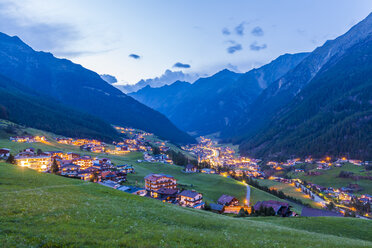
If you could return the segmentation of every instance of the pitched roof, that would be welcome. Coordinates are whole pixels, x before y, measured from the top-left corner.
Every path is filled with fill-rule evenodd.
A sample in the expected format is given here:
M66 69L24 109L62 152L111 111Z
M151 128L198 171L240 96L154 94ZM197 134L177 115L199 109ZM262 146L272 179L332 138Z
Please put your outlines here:
M308 217L319 217L323 216L336 217L343 217L343 215L341 213L337 212L333 212L325 210L320 209L316 209L312 208L304 207L302 211L301 216Z
M236 199L235 197L227 195L222 195L218 200L217 202L220 204L224 205L228 204L235 199Z
M255 210L259 210L261 207L268 208L272 207L273 208L275 212L277 212L279 211L281 207L289 207L289 204L285 202L276 201L272 200L268 200L270 201L260 201L255 204L254 207Z
M152 181L156 181L160 178L165 177L174 179L174 177L163 174L150 174L146 176L145 179L146 180Z
M183 196L191 198L195 198L199 193L195 191L187 190L185 190L180 193L178 194L181 196Z
M196 166L192 164L188 164L187 166L186 164L186 169L192 169L196 168Z
M167 195L173 195L177 193L178 191L178 189L172 189L163 187L159 189L156 192L160 194Z
M210 206L211 209L217 211L222 211L224 207L223 205L211 203Z

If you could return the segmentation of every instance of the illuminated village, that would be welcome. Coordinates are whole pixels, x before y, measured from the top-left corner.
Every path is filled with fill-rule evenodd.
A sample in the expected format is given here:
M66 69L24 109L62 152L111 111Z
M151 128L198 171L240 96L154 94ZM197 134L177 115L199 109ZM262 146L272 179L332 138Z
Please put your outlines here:
M233 196L222 195L218 201L207 205L203 200L203 194L195 191L182 188L178 186L177 179L170 175L156 174L150 174L144 178L145 188L125 184L127 175L135 172L134 166L126 164L122 165L114 165L108 157L82 155L73 152L51 151L44 151L26 148L14 157L15 164L22 167L27 167L41 172L56 173L62 176L95 182L106 186L137 195L153 198L165 202L191 208L205 209L218 213L229 213L238 214L242 209L248 214L263 207L270 207L279 210L274 214L284 216L292 216L297 214L290 210L288 203L279 201L265 201L256 203L251 209L249 205L249 196L242 204ZM269 161L265 163L261 160L240 156L231 148L227 146L222 146L210 139L201 136L198 144L181 147L184 151L189 153L197 159L198 165L188 164L181 169L186 173L196 173L215 174L236 179L247 185L253 183L255 187L260 187L256 179L267 179L290 185L306 197L313 200L320 208L332 209L335 215L341 216L350 211L355 211L357 207L364 210L365 216L369 216L371 211L372 196L367 194L357 194L361 189L358 184L351 184L347 187L337 188L325 187L307 182L294 178L288 178L272 175L266 175L261 168L265 166L277 172L289 169L295 173L306 173L303 169L294 166L304 164L316 164L316 171L329 170L332 166L341 167L346 163L351 163L358 166L369 162L364 162L357 160L351 160L344 157L336 160L326 156L323 160L316 160L309 157L302 161L298 158L288 160L284 162ZM143 152L143 159L136 162L162 163L171 165L175 164L168 155L170 148L164 141L156 141L151 145L147 138L152 134L129 128L115 127L117 131L125 135L122 140L109 145L97 140L81 138L77 139L60 137L54 138L56 142L67 145L78 146L82 152L90 152L105 155L120 155L132 152ZM10 138L11 141L22 143L48 142L45 136L20 136ZM0 151L0 157L6 159L10 154L10 150L3 147ZM154 154L154 145L158 150L158 154ZM320 172L308 172L316 174Z

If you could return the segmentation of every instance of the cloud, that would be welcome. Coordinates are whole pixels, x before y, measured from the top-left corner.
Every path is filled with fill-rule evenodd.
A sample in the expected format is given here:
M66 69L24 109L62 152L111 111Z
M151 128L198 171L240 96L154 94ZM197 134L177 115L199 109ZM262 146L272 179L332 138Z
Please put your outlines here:
M262 28L258 26L254 28L253 28L252 32L251 30L252 35L257 36L263 36L264 34L264 32Z
M108 74L103 74L99 76L105 81L110 84L113 84L117 82L117 81L116 77Z
M243 22L241 23L237 26L235 27L235 31L237 35L242 36L244 35L244 31L245 27L244 28L245 22Z
M116 87L121 90L125 93L128 93L135 92L147 86L148 85L154 88L157 87L161 87L165 85L169 85L175 82L176 81L184 81L192 83L202 76L207 76L205 75L201 75L197 73L184 73L181 71L176 71L166 70L161 76L153 78L147 79L143 79L133 85L113 85Z
M250 50L255 51L261 51L259 50L266 49L267 47L267 45L265 44L260 45L256 42L253 42L250 46Z
M223 28L222 30L222 34L225 35L230 35L231 33L229 29L227 28Z
M129 57L135 59L139 59L142 57L140 55L134 54L130 54Z
M192 67L188 64L186 64L179 62L176 63L172 66L175 68L189 68Z
M0 5L0 31L12 36L17 35L28 44L36 50L53 51L56 55L58 52L69 52L65 50L70 44L82 38L80 33L73 25L66 23L41 23L23 15L16 14L19 7L15 3L3 2Z
M239 71L238 66L236 66L230 63L229 62L226 66L226 68L232 71L236 72L240 72L240 69Z
M232 54L243 49L242 45L240 44L235 44L227 48L227 52L231 54Z

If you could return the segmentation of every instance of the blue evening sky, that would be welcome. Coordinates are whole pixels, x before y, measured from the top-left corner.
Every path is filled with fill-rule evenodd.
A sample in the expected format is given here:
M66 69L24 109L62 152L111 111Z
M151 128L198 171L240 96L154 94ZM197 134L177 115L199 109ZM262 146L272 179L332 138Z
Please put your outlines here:
M0 31L12 35L17 35L36 50L50 51L57 56L67 58L101 74L108 74L116 76L120 82L134 83L143 78L151 78L163 74L166 69L181 70L186 73L211 74L225 68L243 72L266 63L282 54L311 51L329 39L333 39L347 31L350 27L365 18L372 10L372 0L231 0L227 1L217 0L178 0L145 1L135 0L131 1L109 0L22 0L16 1L0 0Z

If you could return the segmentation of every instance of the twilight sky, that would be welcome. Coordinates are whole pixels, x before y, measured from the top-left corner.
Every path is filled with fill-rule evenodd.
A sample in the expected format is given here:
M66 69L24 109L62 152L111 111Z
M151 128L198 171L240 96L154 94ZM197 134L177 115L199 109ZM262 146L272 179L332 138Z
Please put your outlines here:
M109 74L118 78L119 82L134 83L142 79L160 76L168 69L198 75L212 74L224 68L244 72L268 62L282 54L310 51L319 46L329 39L333 39L347 31L350 27L365 18L372 10L372 0L283 0L190 0L134 1L104 0L20 0L16 1L0 0L0 32L18 36L36 50L51 51L55 56L67 58L101 74Z

